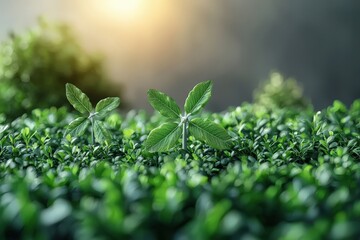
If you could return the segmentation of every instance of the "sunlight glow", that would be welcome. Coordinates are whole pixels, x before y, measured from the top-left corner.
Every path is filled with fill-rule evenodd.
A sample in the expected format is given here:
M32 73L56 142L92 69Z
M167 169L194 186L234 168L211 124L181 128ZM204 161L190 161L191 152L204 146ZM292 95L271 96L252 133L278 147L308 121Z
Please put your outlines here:
M132 18L135 18L140 14L144 7L145 3L146 0L105 0L101 1L101 4L108 13L113 15L120 19L124 20L128 20Z

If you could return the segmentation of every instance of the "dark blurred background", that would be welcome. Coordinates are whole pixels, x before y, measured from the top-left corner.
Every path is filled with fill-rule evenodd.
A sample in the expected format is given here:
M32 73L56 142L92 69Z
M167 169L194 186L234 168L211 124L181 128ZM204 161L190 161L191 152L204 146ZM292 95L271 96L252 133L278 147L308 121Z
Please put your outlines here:
M244 101L251 101L253 91L260 83L269 78L269 73L275 69L286 77L295 78L304 89L304 95L310 99L317 110L325 107L338 99L349 105L355 99L360 97L360 1L352 0L296 0L292 1L280 0L224 0L220 1L196 0L169 1L165 0L87 0L26 0L0 0L0 41L8 39L10 32L20 33L36 24L38 16L43 16L52 21L64 22L70 26L82 46L90 52L104 54L106 72L113 83L121 83L122 89L121 94L131 108L143 108L150 109L146 99L147 88L156 88L166 92L182 104L189 90L198 82L210 79L214 81L214 93L207 109L220 112L230 106L240 105Z

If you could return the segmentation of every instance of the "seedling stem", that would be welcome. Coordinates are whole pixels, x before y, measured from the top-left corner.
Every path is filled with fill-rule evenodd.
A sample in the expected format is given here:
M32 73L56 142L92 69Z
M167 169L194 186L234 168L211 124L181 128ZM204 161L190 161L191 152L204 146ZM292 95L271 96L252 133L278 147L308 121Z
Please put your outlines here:
M182 141L182 148L185 150L187 150L187 146L188 124L188 120L187 116L183 117L182 118L182 123L183 131L182 138L183 136Z
M95 142L94 127L94 118L92 117L90 117L91 124L92 128L91 127L92 137L92 143L94 146Z

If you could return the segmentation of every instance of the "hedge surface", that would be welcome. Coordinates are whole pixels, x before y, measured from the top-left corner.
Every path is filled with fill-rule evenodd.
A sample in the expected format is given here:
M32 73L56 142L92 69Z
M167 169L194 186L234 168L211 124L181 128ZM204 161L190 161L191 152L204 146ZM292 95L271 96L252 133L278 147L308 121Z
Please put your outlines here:
M151 130L165 121L161 116L133 110L126 115L115 113L105 119L113 137L112 143L102 145L90 145L90 132L79 137L64 136L66 126L75 117L64 108L37 110L12 122L0 122L0 239L358 239L360 235L360 103L359 99L348 109L339 101L319 112L292 110L287 108L268 111L257 109L255 105L245 104L220 114L204 113L202 117L210 119L222 125L233 138L234 144L229 150L218 151L190 137L187 152L180 149L180 141L177 148L165 153L150 153L145 151L142 145Z

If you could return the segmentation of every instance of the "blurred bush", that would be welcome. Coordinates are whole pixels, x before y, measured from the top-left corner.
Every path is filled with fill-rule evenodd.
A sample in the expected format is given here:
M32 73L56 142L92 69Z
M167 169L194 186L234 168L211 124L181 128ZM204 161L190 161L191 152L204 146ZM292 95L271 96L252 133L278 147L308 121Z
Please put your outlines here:
M259 88L254 91L254 102L259 106L263 107L267 109L289 108L300 109L306 109L311 107L309 100L304 97L302 88L298 84L296 80L291 78L285 79L279 72L274 72L270 74L270 78L259 87Z
M87 53L80 45L68 25L61 23L49 23L43 19L39 19L38 24L33 28L28 29L24 33L18 34L10 33L10 39L4 42L0 46L0 112L8 118L12 119L35 108L40 108L53 106L60 107L68 104L65 94L65 83L69 82L76 85L89 95L91 100L95 102L107 96L119 96L121 88L109 83L107 76L106 76L102 58L97 55Z

